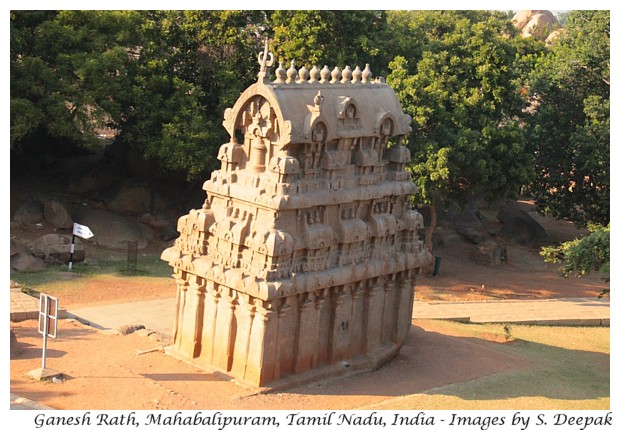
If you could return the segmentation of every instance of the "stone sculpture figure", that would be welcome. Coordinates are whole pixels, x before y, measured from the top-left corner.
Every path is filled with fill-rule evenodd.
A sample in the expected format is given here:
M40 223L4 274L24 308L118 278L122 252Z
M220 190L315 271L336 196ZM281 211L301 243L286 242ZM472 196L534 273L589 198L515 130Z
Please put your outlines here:
M432 259L419 239L418 230L423 227L420 214L410 209L409 196L417 190L404 168L411 155L399 140L410 131L410 117L403 113L394 91L381 80L372 81L368 64L364 71L335 68L330 75L329 68L307 70L298 74L293 61L287 72L281 63L272 82L268 70L274 59L267 46L258 58L261 65L258 81L245 90L233 107L226 110L223 124L231 138L219 151L221 166L203 185L207 195L203 206L178 219L179 239L161 255L173 267L177 290L173 353L201 367L218 370L254 387L272 387L288 385L353 371L374 369L393 357L405 341L411 322L415 276L421 268Z

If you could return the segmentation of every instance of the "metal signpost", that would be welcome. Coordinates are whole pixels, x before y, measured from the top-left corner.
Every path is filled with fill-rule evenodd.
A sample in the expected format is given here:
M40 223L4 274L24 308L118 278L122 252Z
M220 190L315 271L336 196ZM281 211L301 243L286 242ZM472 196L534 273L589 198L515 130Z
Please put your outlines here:
M57 324L59 315L58 300L57 298L41 293L40 296L40 307L38 325L38 332L42 334L43 338L42 355L42 367L33 370L27 373L31 378L38 380L45 380L50 379L56 382L56 378L62 377L62 373L46 367L46 359L47 337L57 338Z
M49 295L41 293L40 296L40 306L38 330L43 336L42 359L42 369L46 369L46 356L47 338L50 337L55 339L57 335L58 305L58 299Z
M69 270L73 269L72 268L73 262L73 257L75 246L75 238L76 236L84 239L88 239L94 236L91 230L86 226L74 222L73 227L73 232L71 246L70 251Z

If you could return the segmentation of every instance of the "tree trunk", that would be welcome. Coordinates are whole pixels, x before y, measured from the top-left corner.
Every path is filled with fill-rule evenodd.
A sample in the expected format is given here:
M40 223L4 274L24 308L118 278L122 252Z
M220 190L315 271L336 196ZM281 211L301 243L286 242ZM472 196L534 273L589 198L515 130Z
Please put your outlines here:
M433 254L433 245L432 238L436 227L437 219L436 206L432 204L428 205L430 216L429 225L425 232L425 247L432 256ZM422 269L423 273L428 275L434 272L435 259L433 258L426 267Z
M437 219L437 214L435 205L432 204L428 206L430 214L429 226L426 230L425 235L425 246L428 251L432 254L433 247L432 238L436 227Z

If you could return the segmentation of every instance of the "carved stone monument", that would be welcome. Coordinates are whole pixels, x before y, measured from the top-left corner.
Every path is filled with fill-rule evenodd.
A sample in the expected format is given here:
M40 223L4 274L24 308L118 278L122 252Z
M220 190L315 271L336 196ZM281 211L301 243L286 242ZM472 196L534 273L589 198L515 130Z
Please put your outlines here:
M177 285L176 320L172 353L203 368L216 369L250 385L262 387L283 386L354 371L375 369L395 355L405 340L411 324L415 275L431 258L417 235L423 225L421 214L410 208L409 197L416 189L404 167L411 155L399 140L410 131L410 117L403 113L394 91L380 79L372 80L368 64L365 69L295 68L294 61L286 71L281 62L273 82L267 71L274 61L267 44L259 57L259 80L244 91L232 109L226 109L224 123L231 140L220 148L218 156L222 166L203 185L207 197L203 206L178 219L179 239L161 255L173 268Z

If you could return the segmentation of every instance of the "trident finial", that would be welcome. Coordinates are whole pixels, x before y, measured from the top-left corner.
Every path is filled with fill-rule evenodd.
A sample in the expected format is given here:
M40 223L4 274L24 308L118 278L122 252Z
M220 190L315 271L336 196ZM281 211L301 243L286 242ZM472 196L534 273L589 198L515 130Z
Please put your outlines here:
M265 37L264 51L258 54L258 62L261 67L258 75L260 79L261 78L268 78L268 67L273 66L274 58L273 53L269 52L269 41L268 37Z

